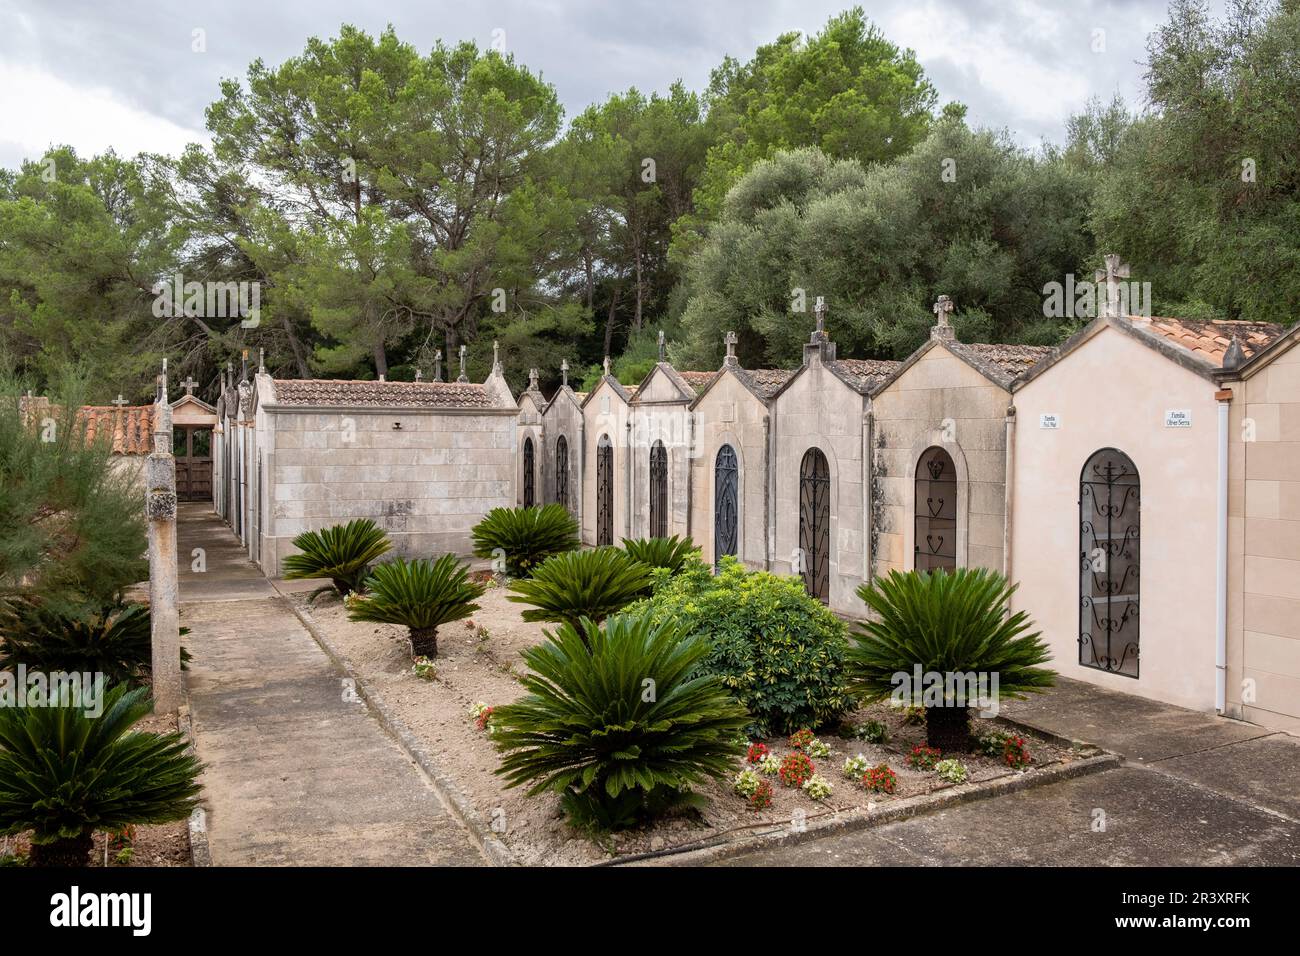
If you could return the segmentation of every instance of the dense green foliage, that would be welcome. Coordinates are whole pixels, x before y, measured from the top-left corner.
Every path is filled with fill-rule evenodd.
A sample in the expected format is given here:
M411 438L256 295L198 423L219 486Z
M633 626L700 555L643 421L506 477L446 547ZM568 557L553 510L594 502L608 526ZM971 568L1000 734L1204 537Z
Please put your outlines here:
M147 577L147 564L142 558L146 546L142 491L133 484L130 470L110 468L111 449L105 437L89 442L85 425L76 415L84 394L76 378L66 377L50 405L37 407L26 416L19 411L20 386L14 379L0 376L0 600L20 593L62 613L75 613L87 605L100 606L117 602L124 588Z
M860 587L857 593L872 613L872 618L856 626L847 660L850 689L867 702L889 698L899 690L898 674L912 678L919 666L921 675L997 674L997 698L1022 698L1026 692L1038 692L1054 683L1056 673L1040 665L1051 659L1047 648L1025 611L1008 614L1009 600L1014 588L1000 573L984 568L960 568L952 572L892 572ZM957 706L960 702L945 700L932 706L925 702L928 743L942 750L970 748L967 720L968 706ZM923 688L911 686L912 695L921 695ZM901 703L917 706L914 697Z
M787 733L806 727L816 728L838 719L850 704L842 670L846 645L843 625L823 604L808 595L799 578L748 570L733 557L725 557L716 577L701 561L687 562L676 576L659 575L654 594L643 603L629 607L628 614L648 610L655 622L675 622L683 634L701 638L709 649L701 661L701 672L718 676L725 687L743 703L751 714L754 731L760 735Z
M134 732L130 728L153 710L147 689L116 686L104 694L102 715L87 717L83 703L61 695L58 706L0 706L0 833L9 834L32 830L32 865L87 865L93 831L118 829L135 824L163 823L185 818L193 810L200 788L196 780L201 768L181 735Z
M511 582L509 600L533 606L522 613L523 620L563 623L579 628L584 617L598 624L648 592L651 580L650 568L611 546L592 549L572 551L553 555L533 570L531 577Z
M413 656L437 657L437 629L444 624L469 617L480 606L473 602L483 594L485 585L469 580L467 566L451 554L445 554L435 561L420 559L410 561L400 558L377 566L366 580L366 594L352 594L347 602L349 617L354 620L399 624L409 629Z
M494 508L471 530L475 556L493 559L495 570L513 577L526 577L540 564L552 555L576 549L579 545L577 522L564 506L554 503L542 506L511 508Z
M612 616L601 628L588 620L580 631L565 623L544 642L522 652L530 672L521 679L528 693L514 703L497 708L492 715L496 743L505 755L498 771L513 786L528 785L530 795L549 790L562 794L565 809L575 822L609 828L624 827L688 798L691 787L728 773L744 746L737 738L748 719L744 710L731 698L716 677L698 674L708 649L703 639L681 636L672 622L655 623L648 613Z
M679 571L687 561L698 557L700 551L691 538L674 535L669 538L624 539L620 546L629 557L651 568L666 568L671 574Z
M283 563L286 579L315 578L330 579L339 594L345 596L360 588L372 563L391 549L392 545L385 532L371 518L353 519L345 525L335 525L319 531L303 532L293 539L292 544L300 553L286 557Z

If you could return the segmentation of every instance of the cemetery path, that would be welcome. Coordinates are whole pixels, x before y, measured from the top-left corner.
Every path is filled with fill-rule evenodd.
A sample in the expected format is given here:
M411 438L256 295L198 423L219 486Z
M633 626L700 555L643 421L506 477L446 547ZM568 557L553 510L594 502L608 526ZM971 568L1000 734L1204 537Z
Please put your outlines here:
M243 553L235 536L203 505L181 505L178 526L181 623L191 631L183 640L192 655L187 680L196 748L206 767L202 778L208 836L214 865L485 865L485 859L457 820L442 806L424 776L367 709L281 597ZM196 570L195 548L202 548L207 570Z

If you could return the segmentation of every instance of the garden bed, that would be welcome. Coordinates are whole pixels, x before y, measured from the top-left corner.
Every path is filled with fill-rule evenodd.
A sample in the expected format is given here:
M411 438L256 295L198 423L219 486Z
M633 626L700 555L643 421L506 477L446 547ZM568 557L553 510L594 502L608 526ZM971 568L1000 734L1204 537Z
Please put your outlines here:
M833 792L819 802L800 789L784 786L777 775L757 774L771 785L771 805L757 811L733 791L731 780L711 783L698 791L709 802L702 810L662 818L652 826L597 836L568 826L555 793L528 797L522 788L506 789L496 771L501 759L489 733L475 724L475 707L507 704L525 693L517 678L526 669L519 652L544 640L544 625L523 622L520 605L507 601L504 587L491 586L478 602L481 606L472 619L447 625L439 630L436 676L428 681L413 674L405 628L349 620L340 600L326 594L309 607L303 594L291 597L341 656L365 689L378 692L390 716L406 726L442 774L453 781L518 862L525 865L583 865L751 835L757 830L817 828L821 821L957 788L931 771L911 769L905 760L913 747L925 743L925 726L881 703L846 714L845 727L817 735L832 753L811 758L818 774L833 786ZM987 785L990 790L1020 775L1044 776L1091 754L1016 728L1023 736L1033 761L1025 771L1011 770L1002 758L975 753L958 756L969 775L961 786L968 791ZM840 771L846 758L860 754L871 767L885 762L897 777L893 793L869 792ZM852 738L847 728L872 720L885 724L888 736L882 744ZM780 760L793 750L784 736L760 741ZM1010 728L1002 721L973 720L976 735ZM735 770L758 768L738 757Z

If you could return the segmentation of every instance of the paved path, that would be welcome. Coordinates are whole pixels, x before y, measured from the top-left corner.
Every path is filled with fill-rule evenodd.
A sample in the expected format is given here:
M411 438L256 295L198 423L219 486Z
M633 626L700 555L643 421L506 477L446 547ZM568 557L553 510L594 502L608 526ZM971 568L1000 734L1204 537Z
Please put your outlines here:
M1300 865L1300 739L1252 725L1106 691L1081 682L1065 680L1050 694L1004 705L1006 715L1065 737L1093 742L1126 756L1121 768L981 801L880 827L757 852L718 862L725 866L1052 865Z
M236 539L204 505L181 505L178 537L183 625L191 629L184 641L193 656L187 677L197 750L206 767L203 779L212 857L215 865L484 865L484 859L456 820L443 808L420 772L360 702L350 702L340 674L276 591L243 554ZM193 548L204 548L207 571L192 571Z

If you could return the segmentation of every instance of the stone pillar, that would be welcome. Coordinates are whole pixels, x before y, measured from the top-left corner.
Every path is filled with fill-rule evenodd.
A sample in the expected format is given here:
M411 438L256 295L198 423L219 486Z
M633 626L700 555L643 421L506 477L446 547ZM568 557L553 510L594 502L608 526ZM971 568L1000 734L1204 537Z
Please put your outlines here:
M146 514L148 522L148 552L150 572L150 587L153 698L156 713L177 713L182 697L180 660L176 523L177 503L175 465L172 453L172 429L171 408L167 400L165 376L162 376L159 398L156 403L152 453L146 462Z

